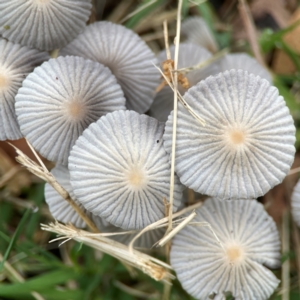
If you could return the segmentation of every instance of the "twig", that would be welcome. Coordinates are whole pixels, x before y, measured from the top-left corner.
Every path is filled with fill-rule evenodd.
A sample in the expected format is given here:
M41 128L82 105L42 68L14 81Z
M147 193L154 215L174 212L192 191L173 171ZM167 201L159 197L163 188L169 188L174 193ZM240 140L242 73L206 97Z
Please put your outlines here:
M51 223L48 225L41 224L41 229L43 230L57 233L60 237L60 239L64 239L68 240L72 239L80 243L83 243L95 249L99 250L112 256L140 270L154 279L158 281L167 281L175 277L170 273L171 266L155 258L143 253L136 250L130 252L127 246L118 242L102 236L100 234L92 236L88 231L80 230L71 225L64 225L57 222L55 223ZM51 241L52 242L58 239L56 239Z
M6 270L8 272L15 278L17 282L25 282L25 280L11 265L8 261L5 261L4 266L4 267ZM36 300L45 300L39 293L32 291L31 294ZM1 253L0 254L0 261L4 260L3 259L3 257Z
M296 167L298 168L291 169L287 175L287 176L300 172L300 167Z
M288 256L290 248L289 246L290 240L289 219L289 212L287 209L283 212L282 225L282 253ZM282 300L289 300L290 279L290 262L289 258L286 258L282 265Z
M169 218L168 227L166 233L170 232L172 229L172 223L174 192L175 169L175 160L176 138L177 126L178 94L177 83L178 77L177 71L174 75L173 85L174 89L174 99L173 120L172 143L171 162L171 166L170 189L170 197L169 201L170 205L169 212ZM178 0L177 20L176 31L175 44L174 67L175 70L177 70L178 66L179 46L180 40L181 22L182 0Z
M18 155L15 160L27 168L30 172L39 177L47 182L66 200L82 219L93 232L100 232L94 223L82 210L71 197L67 191L57 182L55 178L47 169L42 162L42 166L37 165L37 163L32 160L27 156L19 149L14 146L15 145L9 144L14 147ZM35 151L28 142L28 144L36 157L38 157Z
M293 232L293 240L295 248L296 260L297 266L298 284L298 289L300 293L300 239L297 226L295 222L294 221L292 226Z
M239 0L239 4L238 8L240 13L241 18L243 22L247 33L248 39L255 57L261 65L265 66L265 63L261 54L259 46L257 40L257 36L254 23L253 20L249 7L246 1L247 0Z

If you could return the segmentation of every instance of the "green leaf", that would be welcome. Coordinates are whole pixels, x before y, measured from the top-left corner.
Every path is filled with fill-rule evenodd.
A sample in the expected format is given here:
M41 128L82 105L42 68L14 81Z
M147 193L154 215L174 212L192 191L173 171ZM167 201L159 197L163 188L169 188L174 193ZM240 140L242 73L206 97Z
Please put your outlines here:
M53 288L55 285L65 283L70 279L74 279L79 276L73 269L60 269L60 270L48 272L48 273L40 275L28 280L24 283L4 284L0 285L0 296L5 297L18 297L24 295L30 295L31 292L34 291L42 293L50 288Z
M22 231L25 224L32 210L30 208L26 210L20 222L19 223L17 228L13 236L5 253L2 261L0 265L0 272L3 268L4 264L8 257L15 243Z

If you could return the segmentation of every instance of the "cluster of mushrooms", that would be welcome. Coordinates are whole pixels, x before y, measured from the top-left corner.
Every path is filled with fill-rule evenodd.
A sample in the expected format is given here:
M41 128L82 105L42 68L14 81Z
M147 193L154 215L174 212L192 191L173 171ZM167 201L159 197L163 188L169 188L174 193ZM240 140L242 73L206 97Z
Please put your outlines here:
M166 85L158 91L161 79L155 67L166 60L165 50L156 56L139 36L123 26L103 21L86 26L91 10L91 0L0 0L0 140L14 140L25 137L42 156L57 163L51 172L94 222L103 233L142 229L165 216L165 199L169 199L173 124L173 91ZM272 78L268 71L247 54L228 54L214 63L192 70L185 75L187 86L179 86L179 90L189 107L206 122L205 126L198 121L182 103L178 104L173 211L177 211L187 204L183 192L187 187L209 197L197 211L195 221L208 223L215 235L205 227L187 225L173 238L170 256L172 265L184 289L197 299L225 299L227 292L231 292L235 299L268 299L280 282L268 268L280 267L280 242L275 223L256 199L266 193L285 178L294 159L295 126L284 100L272 84ZM186 41L180 45L178 69L192 67L208 60L218 49L203 20L195 17L186 20L182 25L182 34ZM85 224L68 203L62 199L50 185L46 183L45 198L54 219L83 228ZM145 233L137 242L138 247L149 248L164 235L164 228ZM300 183L293 192L293 214L300 227ZM113 236L125 244L131 240L132 235ZM48 51L59 49L58 57L50 58ZM174 46L170 50L173 57Z

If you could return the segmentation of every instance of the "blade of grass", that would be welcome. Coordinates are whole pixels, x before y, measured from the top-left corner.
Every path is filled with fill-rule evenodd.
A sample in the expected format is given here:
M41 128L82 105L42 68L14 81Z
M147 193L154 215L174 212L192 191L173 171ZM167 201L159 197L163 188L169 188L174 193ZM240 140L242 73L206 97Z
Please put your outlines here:
M2 261L0 265L0 271L2 271L4 264L8 257L16 241L21 233L22 230L32 210L31 209L27 209L23 215L21 221L20 221L16 230L13 236L5 253Z

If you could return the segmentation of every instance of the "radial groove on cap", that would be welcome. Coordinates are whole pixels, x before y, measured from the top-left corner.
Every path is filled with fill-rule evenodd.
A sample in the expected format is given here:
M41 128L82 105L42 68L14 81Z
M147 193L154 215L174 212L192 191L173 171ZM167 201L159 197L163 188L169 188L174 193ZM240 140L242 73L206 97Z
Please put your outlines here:
M20 88L16 97L16 112L22 133L41 154L48 159L66 165L71 147L82 132L89 124L96 121L102 116L109 112L116 110L125 109L125 99L122 91L115 78L111 73L109 69L96 62L77 57L60 57L56 59L52 59L36 69L24 80L22 88Z
M23 137L18 124L15 112L15 97L19 88L21 87L23 81L28 74L33 71L34 68L50 58L46 52L40 52L37 50L9 42L3 39L0 39L0 140L4 140L8 139L13 140L19 139Z
M240 69L261 77L267 80L272 84L272 77L268 70L266 68L259 64L259 62L254 58L245 53L234 53L232 54L228 54L226 55L220 60L219 65L222 72L226 71L227 70L236 69L236 70Z
M12 41L28 46L44 50L51 50L65 46L69 42L73 40L84 28L90 14L92 5L90 0L4 0L0 0L0 34L4 37Z
M291 198L291 201L292 213L294 221L296 222L299 227L300 227L300 181L299 179L295 187L294 188Z
M152 64L156 62L155 57L151 50L139 36L132 31L123 26L104 21L102 22L97 22L87 26L86 30L60 52L61 55L75 55L84 57L101 63L110 68L112 72L116 77L124 92L127 101L126 105L128 109L132 109L140 113L146 112L152 104L156 88L159 83L159 73Z
M218 48L217 44L212 34L205 21L200 17L190 17L185 20L182 24L181 29L182 39L183 37L184 42L191 43L204 47L210 51L214 53L217 52Z
M194 67L200 63L204 62L212 56L210 52L203 48L199 46L192 44L180 44L179 54L178 61L178 69L186 68L190 67ZM170 113L173 109L174 93L169 86L165 86L160 92L158 92L154 99L154 101L150 108L149 114L160 121L166 122ZM218 73L219 69L218 65L214 64L209 64L208 66L191 71L184 75L188 80L189 85L192 86L196 84L203 79L211 75ZM167 58L165 49L159 53L158 58L158 63L163 63ZM186 90L178 83L178 88L179 92L183 95ZM175 46L170 47L171 56L174 60Z
M280 266L280 241L275 222L268 215L261 204L253 200L243 200L221 201L217 199L207 199L202 206L196 210L197 215L192 222L208 222L218 238L220 244L208 227L188 225L177 234L173 239L170 256L171 264L175 271L180 282L185 290L197 299L207 299L211 295L216 295L217 299L225 299L224 292L231 292L234 299L247 300L254 299L258 300L269 299L280 281L265 266L276 268Z
M91 124L89 127L77 141L71 152L69 159L69 168L71 176L71 184L78 200L91 212L104 218L113 225L128 229L141 229L165 216L164 198L169 199L170 167L167 154L162 146L163 124L152 118L145 115L140 115L133 111L116 111L105 116L95 123ZM175 177L174 210L180 205L182 194L182 188L177 177Z
M178 109L175 169L182 183L200 193L221 197L225 199L236 198L250 199L261 196L284 179L294 159L295 125L283 98L278 95L278 90L270 85L266 80L242 70L231 70L205 79L187 91L184 98L196 113L206 121L206 126L201 125L179 102ZM164 136L164 145L167 152L171 153L172 139L173 114L171 114L166 124Z

